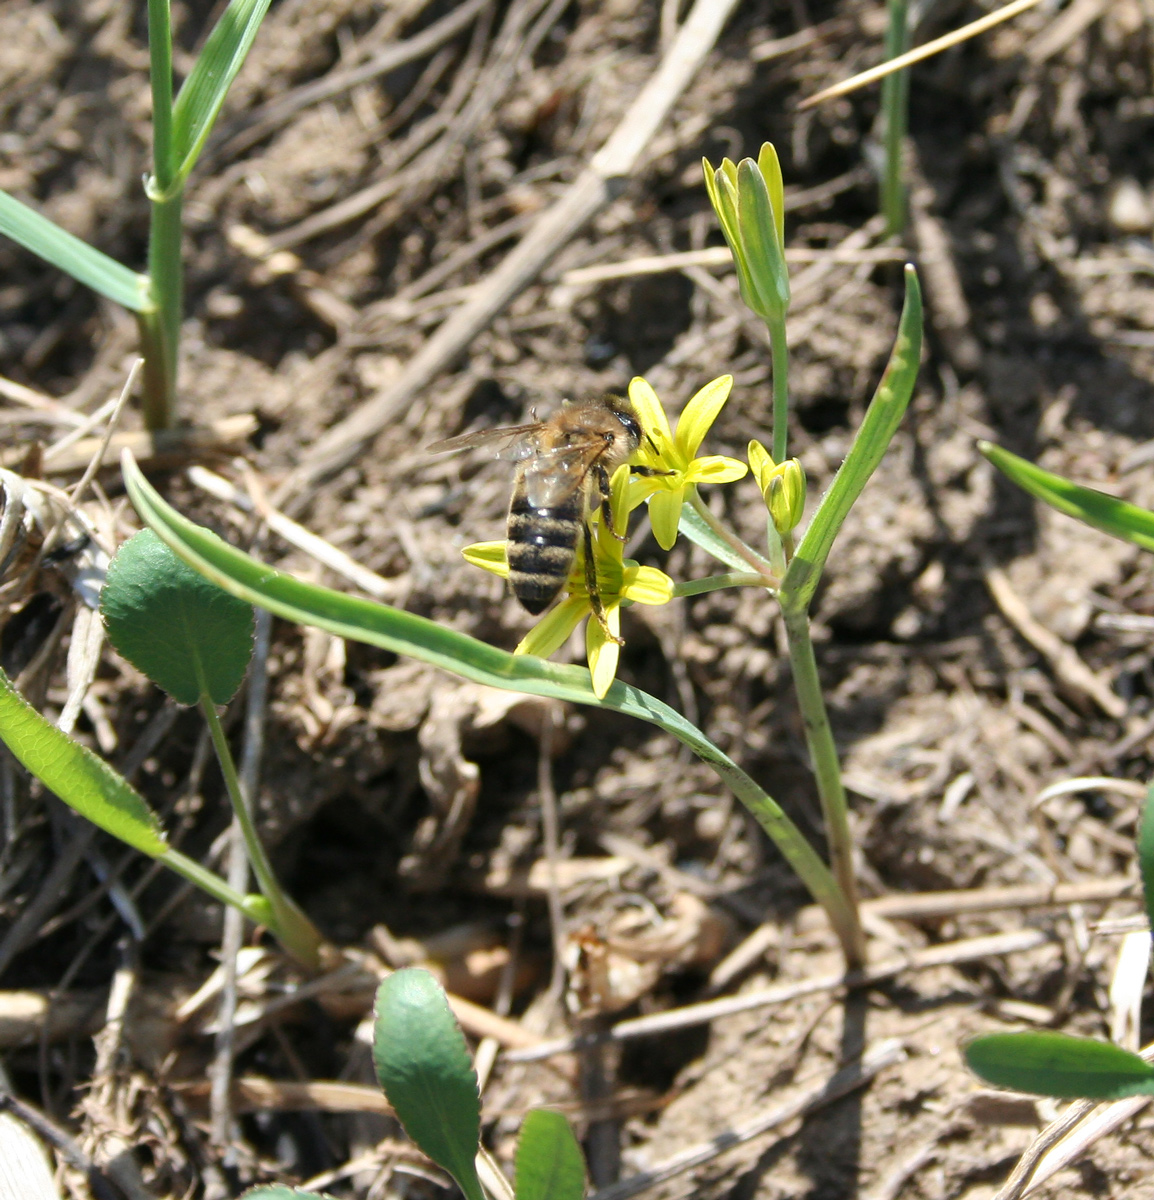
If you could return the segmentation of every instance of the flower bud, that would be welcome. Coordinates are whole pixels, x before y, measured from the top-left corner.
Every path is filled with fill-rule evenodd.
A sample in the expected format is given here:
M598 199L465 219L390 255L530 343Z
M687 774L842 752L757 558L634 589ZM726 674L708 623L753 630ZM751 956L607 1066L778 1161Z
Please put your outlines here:
M798 459L793 458L776 465L760 442L754 440L749 443L748 454L751 468L761 490L775 528L780 537L784 537L797 527L804 513L807 485L805 473Z
M768 142L763 144L757 161L747 158L736 164L726 157L716 169L703 158L703 167L708 194L733 255L742 296L747 306L766 322L778 324L784 321L790 298L788 274L784 257L784 189L780 166L774 147Z

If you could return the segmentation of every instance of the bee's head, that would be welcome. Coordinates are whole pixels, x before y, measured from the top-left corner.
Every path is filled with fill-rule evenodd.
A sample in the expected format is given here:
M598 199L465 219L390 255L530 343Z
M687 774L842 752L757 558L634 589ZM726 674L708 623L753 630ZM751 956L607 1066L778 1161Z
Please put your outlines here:
M625 398L611 395L606 397L607 406L620 423L624 432L624 440L628 445L630 455L640 446L642 433L640 424L631 404Z

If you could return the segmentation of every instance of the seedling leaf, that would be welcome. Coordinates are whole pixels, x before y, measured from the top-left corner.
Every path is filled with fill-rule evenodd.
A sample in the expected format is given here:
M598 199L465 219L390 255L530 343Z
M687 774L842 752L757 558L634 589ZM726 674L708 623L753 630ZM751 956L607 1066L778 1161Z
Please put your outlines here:
M1052 1032L1022 1032L981 1036L971 1041L964 1050L968 1066L985 1081L1001 1087L1063 1099L1115 1100L1136 1095L1154 1094L1154 1068L1139 1056L1110 1043Z
M0 191L0 231L49 263L64 271L84 285L135 312L148 311L152 306L149 296L147 276L134 272L86 242L61 228L53 222L6 192Z
M123 777L97 755L56 728L22 698L5 674L0 670L0 737L15 757L52 792L86 819L129 845L154 858L165 854L167 847L159 821L142 798Z
M804 611L809 606L831 548L843 522L885 454L912 396L920 363L923 322L920 288L914 266L905 266L905 298L897 335L889 362L847 456L827 490L787 570L779 595L783 607Z
M249 604L222 590L183 562L154 532L145 529L123 545L112 560L100 604L110 639L118 651L181 704L195 704L204 693L217 705L227 703L242 681L252 650L254 612Z
M562 1114L546 1110L532 1110L526 1116L522 1125L516 1157L515 1200L581 1200L584 1193L585 1172L582 1154L567 1120Z
M480 1137L480 1102L477 1080L463 1035L443 991L429 971L410 967L388 976L377 991L372 1052L378 1080L409 1136L426 1155L453 1176L469 1200L485 1200L474 1162Z
M173 152L177 163L176 182L182 183L193 168L222 105L228 90L245 59L270 4L270 0L232 0L210 34L192 70L184 82L173 107Z
M1150 927L1154 930L1154 783L1148 786L1145 804L1137 841L1137 852L1144 893L1145 904Z
M1154 513L1097 490L1075 484L989 442L979 442L978 447L981 453L1015 484L1060 512L1076 518L1093 527L1148 550L1154 550Z

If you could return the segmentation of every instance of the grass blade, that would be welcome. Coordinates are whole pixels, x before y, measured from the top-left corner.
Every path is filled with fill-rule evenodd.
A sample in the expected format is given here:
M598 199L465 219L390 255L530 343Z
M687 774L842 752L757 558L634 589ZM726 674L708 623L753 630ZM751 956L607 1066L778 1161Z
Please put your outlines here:
M147 277L131 270L81 239L69 233L44 216L7 193L0 191L0 231L33 253L97 292L135 312L143 312L150 308Z
M1074 517L1095 528L1149 550L1154 550L1154 513L1097 490L1079 485L1050 472L992 443L979 441L979 451L1009 479L1030 494L1066 515Z
M887 367L847 456L823 498L787 570L779 595L783 608L807 609L812 598L831 548L843 522L887 450L910 401L920 363L923 323L921 293L915 269L909 264L905 269L905 298L897 336Z
M1118 1100L1129 1096L1154 1094L1154 1068L1139 1056L1110 1043L1053 1032L1031 1032L985 1035L971 1041L965 1049L966 1061L970 1068L984 1080L997 1086L1064 1099Z
M843 944L851 938L855 922L828 867L778 804L692 723L650 694L616 680L602 699L597 699L587 668L557 664L531 656L516 656L422 617L371 601L300 581L260 563L178 514L150 486L128 452L121 459L126 488L141 518L186 562L228 592L296 623L313 626L423 661L466 679L500 688L595 706L645 720L673 734L709 765L752 813L828 915Z
M193 68L179 92L173 110L172 145L176 166L173 183L178 185L186 179L196 162L233 80L243 64L269 6L271 0L232 0L210 34Z
M429 1157L454 1178L469 1200L485 1200L475 1164L480 1138L480 1101L477 1078L462 1032L439 985L427 970L409 967L389 975L378 988L373 1022L373 1061L380 1084L410 1138Z

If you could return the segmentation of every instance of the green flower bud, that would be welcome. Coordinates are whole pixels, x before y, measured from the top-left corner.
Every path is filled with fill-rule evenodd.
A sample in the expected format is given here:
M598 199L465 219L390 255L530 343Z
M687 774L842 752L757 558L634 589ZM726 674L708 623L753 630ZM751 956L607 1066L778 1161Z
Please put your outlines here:
M733 256L743 299L749 308L767 322L778 324L784 321L790 298L788 274L784 257L784 188L780 166L774 147L768 142L763 144L757 161L747 158L736 164L726 157L716 170L707 160L702 159L707 192Z
M769 480L769 485L764 494L769 511L778 534L784 538L796 528L803 517L807 486L805 474L798 459L793 458L775 468Z

